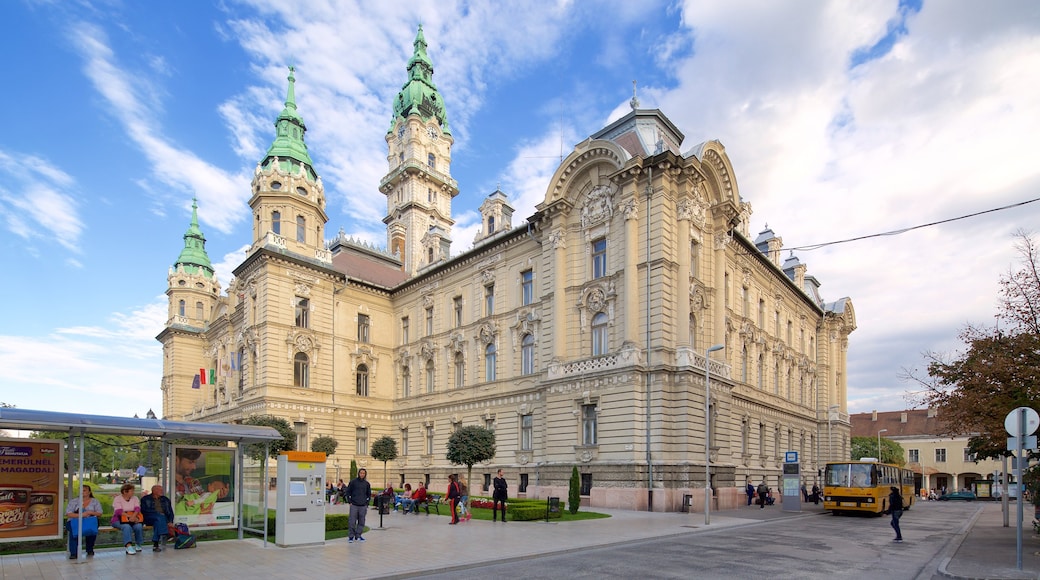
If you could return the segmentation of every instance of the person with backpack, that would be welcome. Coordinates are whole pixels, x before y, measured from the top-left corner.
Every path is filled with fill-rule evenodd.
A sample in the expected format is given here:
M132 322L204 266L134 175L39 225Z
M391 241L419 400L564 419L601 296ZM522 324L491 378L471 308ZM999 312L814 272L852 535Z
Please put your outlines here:
M769 490L763 480L759 485L757 489L758 497L758 502L760 509L764 509L764 508L767 503L767 501Z

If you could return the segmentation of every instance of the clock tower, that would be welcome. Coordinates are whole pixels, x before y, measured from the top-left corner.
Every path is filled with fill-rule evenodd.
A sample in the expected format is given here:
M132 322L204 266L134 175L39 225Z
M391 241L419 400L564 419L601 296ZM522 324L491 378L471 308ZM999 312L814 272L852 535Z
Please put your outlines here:
M414 53L407 66L408 79L394 100L392 120L387 135L389 171L380 184L380 189L387 197L388 214L383 221L387 226L388 248L391 253L399 255L405 270L410 275L450 257L451 229L454 222L451 216L451 201L459 192L457 183L450 175L452 136L443 100L432 81L433 67L426 52L426 42L420 25L414 43Z

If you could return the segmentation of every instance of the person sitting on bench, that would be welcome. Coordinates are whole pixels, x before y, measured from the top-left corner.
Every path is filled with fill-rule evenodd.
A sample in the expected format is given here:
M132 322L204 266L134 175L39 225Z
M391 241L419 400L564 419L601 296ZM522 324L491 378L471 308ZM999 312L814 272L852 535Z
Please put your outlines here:
M418 508L421 503L427 503L427 514L428 512L428 504L429 498L424 484L420 481L417 485L417 488L413 491L411 496L412 504L412 508L415 514L418 515Z

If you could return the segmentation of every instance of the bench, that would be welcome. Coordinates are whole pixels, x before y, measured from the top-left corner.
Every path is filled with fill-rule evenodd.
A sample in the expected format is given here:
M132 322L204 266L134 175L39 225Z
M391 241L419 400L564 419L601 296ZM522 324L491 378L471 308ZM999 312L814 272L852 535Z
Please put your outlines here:
M424 508L428 516L429 514L430 507L434 507L436 515L439 515L439 506L442 500L442 496L438 495L433 495L431 494L423 501L413 504L412 510L417 516L420 508Z

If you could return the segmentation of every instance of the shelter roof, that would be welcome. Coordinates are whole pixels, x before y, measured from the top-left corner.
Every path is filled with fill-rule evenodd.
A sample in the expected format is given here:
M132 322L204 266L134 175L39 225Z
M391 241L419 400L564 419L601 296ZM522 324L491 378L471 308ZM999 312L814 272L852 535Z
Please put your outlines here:
M163 419L131 418L33 410L6 407L0 409L0 429L60 431L78 435L82 433L124 435L147 437L210 439L232 441L239 443L261 443L281 439L282 435L273 427L216 423L171 421Z

